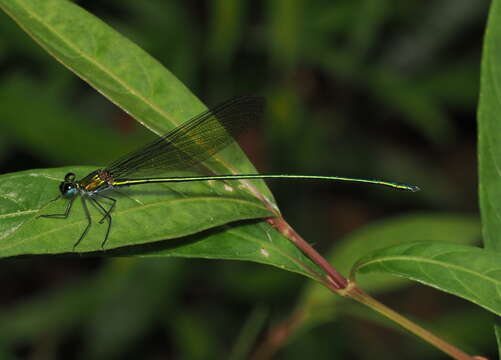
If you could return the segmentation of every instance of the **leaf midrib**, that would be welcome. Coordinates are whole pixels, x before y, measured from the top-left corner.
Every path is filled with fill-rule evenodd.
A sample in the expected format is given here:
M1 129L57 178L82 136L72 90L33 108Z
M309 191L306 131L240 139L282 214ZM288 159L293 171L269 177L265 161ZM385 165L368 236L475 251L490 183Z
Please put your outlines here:
M417 263L428 263L444 267L452 270L456 270L462 272L482 278L485 280L493 283L497 286L501 286L501 281L496 279L463 267L456 265L435 260L429 259L413 256L393 256L389 257L386 257L382 259L377 259L366 262L360 266L356 267L359 269L370 265L379 263L384 266L384 262L391 261L413 261Z

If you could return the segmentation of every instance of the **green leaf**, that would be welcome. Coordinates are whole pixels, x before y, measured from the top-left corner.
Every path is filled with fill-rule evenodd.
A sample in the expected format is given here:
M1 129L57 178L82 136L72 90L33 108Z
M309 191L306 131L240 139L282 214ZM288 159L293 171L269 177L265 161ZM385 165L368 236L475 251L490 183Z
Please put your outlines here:
M210 191L201 181L183 184L151 184L146 187L125 189L109 195L117 199L117 204L113 212L113 223L106 249L181 237L236 220L260 218L272 215L256 197L238 190L229 183L215 182L210 186ZM69 200L63 199L49 202L59 195L58 184L67 172L73 171L81 178L93 170L88 167L33 170L0 176L0 216L3 220L0 224L1 241L0 256L10 256L24 254L62 253L72 251L73 246L88 223L80 199L76 198L68 218L38 218L37 215L63 213ZM94 224L90 229L89 234L75 250L80 251L99 251L100 243L104 239L107 223L99 224L102 214L87 200Z
M169 130L204 111L206 107L170 72L146 52L85 10L66 0L0 0L0 7L52 56L149 129L159 135L163 135ZM216 155L207 163L208 167L217 172L238 172L253 173L255 169L235 143ZM263 182L256 182L256 187L271 200L271 195Z
M495 333L498 347L498 354L501 355L501 325L498 320L496 324L494 326Z
M348 235L340 241L339 245L333 249L328 257L333 265L334 263L337 269L343 273L347 274L360 257L372 251L403 243L422 241L443 241L445 232L452 242L465 245L472 244L480 238L480 223L476 217L450 213L414 213L390 218L370 224ZM358 284L366 291L373 293L375 291L380 292L402 286L404 282L391 278L384 278L368 275L356 280Z
M479 152L479 192L485 247L501 252L501 203L499 199L501 195L501 144L499 140L499 134L501 134L501 120L499 116L501 109L500 89L501 85L501 70L499 66L501 59L501 4L500 0L494 0L491 5L485 38L481 71L480 101L478 110Z
M94 87L101 93L159 136L206 109L204 105L173 75L159 63L136 45L116 32L97 18L69 1L61 0L7 0L0 0L0 7L18 23L31 37L60 62ZM206 163L208 167L219 173L237 172L254 173L255 169L239 148L237 144L233 144ZM255 187L269 199L274 201L263 181L254 182Z
M501 316L501 299L499 295L501 288L501 263L499 259L499 254L481 248L449 243L427 242L414 242L399 245L376 251L358 261L352 271L352 277L357 273L380 272L399 276L420 282L446 292L456 295L472 302L496 314Z
M221 228L220 226L234 221L246 219L259 219L274 215L255 197L243 191L235 191L237 184L213 182L209 190L201 182L148 185L142 188L127 188L108 194L118 200L113 214L113 221L108 241L105 247L107 255L165 257L190 257L255 261L312 277L311 269L318 271L308 258L287 239L266 223L260 222L242 223ZM74 171L79 178L93 170L89 167L77 167L26 171L0 176L0 257L33 254L54 254L59 253L100 251L107 225L98 223L102 216L95 207L88 204L93 223L87 235L73 251L73 246L88 223L80 201L76 199L67 219L49 218L38 218L40 214L63 213L68 200L61 199L51 202L59 193L58 184L67 172ZM114 248L148 243L157 242L144 247L138 246L109 251ZM212 228L217 228L209 232L199 232Z

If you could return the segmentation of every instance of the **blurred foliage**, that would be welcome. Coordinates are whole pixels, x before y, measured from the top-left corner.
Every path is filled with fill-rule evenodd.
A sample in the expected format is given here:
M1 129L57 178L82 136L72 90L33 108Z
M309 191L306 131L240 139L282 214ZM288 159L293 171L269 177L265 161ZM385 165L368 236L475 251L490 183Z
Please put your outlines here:
M267 119L239 141L259 171L324 174L384 178L420 185L422 193L408 194L369 186L269 183L285 217L307 240L325 252L341 237L371 222L416 210L476 215L475 112L478 90L481 46L488 3L463 0L413 1L340 0L214 1L108 0L76 2L108 23L158 59L209 106L240 94L261 94L268 99ZM154 260L67 258L10 259L0 263L0 279L4 285L1 297L0 354L7 358L158 358L197 359L233 357L245 358L240 349L250 349L264 337L265 329L289 316L307 281L299 276L257 264L198 260ZM38 167L69 165L102 165L152 138L150 133L51 58L4 14L0 14L0 164L3 173ZM389 359L443 358L441 354L367 316L357 305L340 307L337 302L321 324L303 328L276 357L296 360L303 357L372 359L377 355ZM454 338L457 345L472 345L475 353L490 354L494 341L485 341L491 328L485 313L472 315L472 304L419 287L390 287L382 299L403 312L407 311ZM446 324L465 318L469 329L481 329L474 334ZM266 321L257 319L259 312L258 304L266 304ZM362 256L358 248L348 258Z

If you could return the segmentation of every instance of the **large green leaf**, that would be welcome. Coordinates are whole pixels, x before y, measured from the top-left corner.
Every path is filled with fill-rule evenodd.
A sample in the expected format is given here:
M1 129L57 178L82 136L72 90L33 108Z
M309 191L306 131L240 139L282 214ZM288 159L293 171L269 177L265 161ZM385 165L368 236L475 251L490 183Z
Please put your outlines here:
M158 135L162 135L174 127L206 110L205 106L171 73L152 57L136 45L115 31L100 20L76 5L66 0L0 0L0 7L10 16L36 41L48 52L64 65L137 120ZM217 171L230 171L253 172L254 168L235 144L216 156L208 166ZM260 191L267 192L266 187L261 184Z
M501 72L498 65L501 60L501 1L493 0L491 4L485 35L481 69L480 93L478 111L478 136L479 170L479 196L485 248L499 252L501 251L501 206L498 200L501 193L501 145L498 139L501 132L501 122L499 115L501 108ZM494 325L495 334L498 341L498 352L501 352L499 336L501 327L498 320ZM496 299L500 299L499 290Z
M495 333L498 347L498 354L500 354L501 356L501 325L497 323L494 326ZM499 323L499 320L498 321Z
M382 220L364 227L346 236L330 253L328 257L338 270L345 274L349 273L351 269L361 256L373 251L404 243L420 241L432 242L437 241L448 241L465 245L473 244L481 238L479 218L472 216L450 213L412 213ZM405 282L401 279L385 277L377 275L368 274L357 279L357 284L363 289L371 294L401 287ZM444 234L448 235L444 239Z
M160 184L126 189L115 194L107 193L118 200L116 207L113 212L113 223L106 249L179 237L237 220L265 217L271 214L256 197L235 190L236 188L227 183L216 182L210 187L210 191L201 183L194 182L190 184ZM87 220L80 199L75 200L69 217L65 219L51 218L38 218L37 215L63 213L68 200L60 199L50 203L59 193L58 184L68 171L76 172L77 176L84 176L93 169L86 167L69 168L24 171L0 176L0 232L2 236L0 250L0 256L10 256L24 254L57 253L72 251L73 246L87 224ZM107 226L98 222L103 215L87 200L94 223L88 235L75 251L98 251Z
M501 315L501 264L498 253L475 247L449 243L427 242L414 242L399 245L376 251L360 259L352 270L352 276L357 273L380 272L399 276L414 280L466 299L496 314Z
M479 191L483 228L485 247L501 252L501 204L499 200L501 196L501 143L499 139L501 132L501 120L499 116L501 112L501 69L499 65L501 61L501 4L499 0L494 0L492 3L486 32L481 72L481 79L480 100L478 112L479 152Z
M113 215L113 224L105 250L108 255L131 255L165 257L196 257L220 259L247 260L273 265L283 269L311 276L309 270L315 267L291 242L265 223L257 222L223 227L219 226L236 220L261 218L272 215L257 198L244 192L237 192L230 183L215 182L209 192L203 184L194 182L183 184L165 184L149 185L145 188L126 188L115 194L109 193L118 200ZM87 174L93 168L84 167L24 171L0 176L0 257L31 254L51 254L72 252L74 245L87 223L80 200L76 200L67 219L38 218L39 214L63 213L68 200L61 199L51 202L58 194L58 183L68 171L75 171L79 176ZM89 204L93 220L93 224L88 234L76 248L76 252L100 251L107 224L97 223L102 215ZM146 247L135 246L116 251L109 251L114 248L156 242ZM199 231L219 227L209 233Z
M151 130L160 135L204 110L203 104L165 68L142 50L87 12L70 2L62 0L9 1L0 0L0 7L8 14L36 41L55 58ZM237 220L265 217L271 215L270 211L250 193L257 190L272 203L273 199L263 181L231 183L206 182L177 185L152 185L137 190L131 189L115 196L119 201L113 213L113 225L106 249L185 236ZM67 220L38 218L36 214L62 213L66 204L64 200L47 203L58 195L57 185L67 171L75 172L79 178L90 172L90 168L36 170L3 176L1 180L2 206L2 256L69 252L87 222L81 206L77 199ZM207 165L216 172L251 172L255 171L236 144L215 155ZM98 250L106 227L95 222L88 235L77 248L78 252ZM265 227L268 231L256 233L249 225L238 230L240 236L255 241L282 241L283 237L266 225L260 225L259 229ZM236 250L225 247L213 250L212 257L233 258ZM268 252L264 250L255 254L258 261ZM93 220L98 220L99 213L91 207ZM295 251L301 262L305 260L299 252ZM264 240L253 237L265 236Z

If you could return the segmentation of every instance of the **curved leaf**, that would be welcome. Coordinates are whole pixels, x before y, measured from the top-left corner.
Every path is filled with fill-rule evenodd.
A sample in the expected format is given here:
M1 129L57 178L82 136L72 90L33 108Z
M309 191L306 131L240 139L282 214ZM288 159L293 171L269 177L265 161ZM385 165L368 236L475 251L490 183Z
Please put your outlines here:
M434 242L444 241L444 232L455 243L466 245L473 244L481 238L481 228L479 219L473 216L450 213L413 213L394 217L375 222L349 234L330 252L331 256L328 257L338 270L347 275L355 263L359 260L361 256L373 251L404 243L421 241ZM403 285L403 279L390 278L368 275L356 280L360 287L369 292L381 292L397 288Z
M118 106L130 114L143 125L160 136L187 120L203 112L207 108L177 78L158 62L140 48L91 14L69 1L63 0L0 0L0 7L10 16L36 41L50 54ZM208 167L219 173L231 172L254 173L255 169L237 145L233 144L206 163ZM257 181L254 185L270 199L273 199L263 181Z
M479 194L485 246L501 252L501 204L498 200L501 195L501 144L498 139L501 132L501 120L499 116L501 109L501 71L499 65L501 61L501 4L499 0L492 1L486 32L481 71L480 101L478 110L479 174Z
M165 68L145 52L98 19L69 1L59 0L18 0L10 1L0 0L0 7L10 15L27 33L60 62L93 86L104 95L153 131L160 135L204 110L203 104ZM130 190L126 196L118 195L119 202L113 213L113 225L107 248L153 241L188 235L209 228L237 220L269 216L270 212L254 197L248 194L249 181L229 184L201 182L181 185L149 185L146 190ZM68 219L37 219L35 215L40 207L57 195L57 184L70 169L52 169L7 175L2 177L2 187L6 192L16 189L3 197L2 218L3 257L19 254L70 252L73 245L87 222L80 204L76 201ZM240 172L251 173L255 171L236 144L217 154L208 166L218 173ZM90 251L98 249L99 239L103 238L105 226L95 224L77 251ZM61 213L64 209L64 199L44 206L42 214ZM251 183L272 202L272 196L262 181L255 181ZM77 168L71 170L81 177L92 169ZM100 215L92 210L94 221Z
M135 188L123 189L111 196L117 199L117 204L112 214L113 224L105 250L108 255L133 255L155 257L190 257L255 261L312 277L311 269L318 271L308 258L288 240L266 223L258 222L221 227L229 222L245 219L258 219L272 215L257 198L244 192L238 192L228 183L214 182L210 192L199 183L149 185L140 189ZM83 231L87 222L81 205L77 199L68 218L64 219L37 218L41 214L62 213L68 201L62 198L51 202L58 194L58 184L68 171L76 171L77 175L89 173L93 168L79 167L26 171L0 176L0 257L31 254L51 254L72 252L75 242ZM94 222L88 234L76 248L76 252L100 251L107 224L99 224L102 215L88 204ZM113 248L153 242L149 245L129 247L109 252ZM199 232L215 227L211 232Z
M500 354L501 356L501 325L499 324L499 320L497 320L497 322L494 326L495 333L498 347L498 354Z
M391 274L414 280L466 299L496 314L501 316L501 263L499 259L499 254L480 248L449 243L425 242L415 242L395 246L376 251L357 262L352 271L352 277L357 273L379 272Z
M237 220L259 218L272 215L257 198L237 189L229 183L214 182L209 191L201 182L181 184L158 184L124 189L114 193L106 193L118 201L112 213L113 221L109 238L106 249L180 237ZM24 254L48 254L70 252L86 225L87 221L80 199L76 198L68 218L37 218L41 214L63 213L69 200L61 199L51 202L59 194L58 185L66 173L71 171L82 177L93 169L88 167L67 168L25 171L0 176L0 256L10 256ZM93 224L88 234L75 250L80 251L99 251L108 223L98 224L103 215L87 200L88 207L93 219Z

